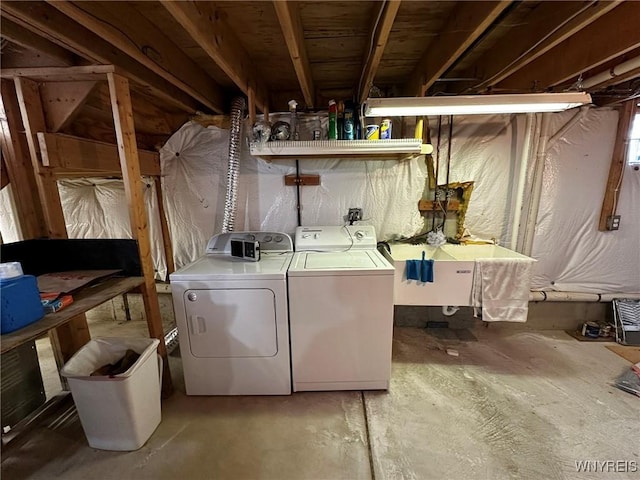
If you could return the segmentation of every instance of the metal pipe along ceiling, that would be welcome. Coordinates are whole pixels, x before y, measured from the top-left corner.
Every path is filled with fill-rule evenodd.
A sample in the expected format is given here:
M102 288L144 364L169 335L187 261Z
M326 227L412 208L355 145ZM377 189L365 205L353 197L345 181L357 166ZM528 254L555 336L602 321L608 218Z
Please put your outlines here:
M640 56L631 59L613 67L608 70L595 75L582 81L581 88L587 89L601 84L618 76L623 75L633 70L640 68Z

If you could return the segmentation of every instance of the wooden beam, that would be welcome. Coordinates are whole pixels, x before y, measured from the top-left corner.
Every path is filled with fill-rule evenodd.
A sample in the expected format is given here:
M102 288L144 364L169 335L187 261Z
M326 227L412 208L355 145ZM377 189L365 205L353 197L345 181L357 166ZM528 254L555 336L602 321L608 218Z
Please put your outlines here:
M370 34L369 38L373 38L372 50L366 52L364 60L362 79L357 91L359 92L359 103L363 103L368 96L369 91L373 84L377 70L383 55L394 21L397 13L400 6L401 0L390 0L380 5L383 10L378 24L373 26L374 30Z
M0 77L9 79L21 77L40 82L64 82L87 81L98 81L107 79L105 74L118 71L114 65L92 65L90 66L49 67L19 68L12 68L2 69L0 72Z
M129 84L126 78L116 74L108 74L108 81L110 90L116 135L118 143L118 149L129 212L132 236L137 240L143 274L145 280L142 289L142 295L149 332L151 336L160 340L158 350L164 361L162 389L165 397L169 396L172 391L172 386L163 329L155 283L155 274L152 256L148 220L141 181L141 174L139 156L135 138L135 131Z
M43 165L52 168L57 176L61 176L65 170L76 172L85 170L92 172L120 172L120 161L117 145L61 134L39 132L37 135L41 151ZM140 169L142 175L153 176L159 176L161 172L159 154L155 152L139 150Z
M448 19L438 38L429 44L427 49L415 68L405 88L407 95L414 96L423 96L433 83L450 67L455 63L458 59L491 25L512 2L508 1L491 1L487 2L459 2Z
M42 166L40 159L40 151L37 133L46 131L46 127L43 109L37 83L25 78L16 77L14 81L18 102L20 109L38 192L49 238L67 238L66 225L56 180L51 170ZM75 353L91 339L85 315L77 315L73 320L48 333L57 365L60 369L71 357Z
M640 46L640 30L637 26L637 20L640 16L640 2L623 2L601 17L594 23L576 33L541 56L502 81L496 86L501 89L530 90L543 90L570 80L577 80L581 74Z
M599 223L599 231L607 231L607 221L608 217L616 214L616 209L625 168L625 163L628 153L630 132L632 123L635 116L638 111L636 100L629 100L623 106L620 111L615 143L601 211Z
M307 108L313 108L315 96L315 88L304 40L304 31L301 20L299 10L298 3L293 1L284 1L274 0L273 3L290 55L303 95Z
M168 114L145 98L137 95L132 91L132 102L134 106L134 120L136 127L136 134L141 132L157 134L169 135L173 133L178 125L182 125L185 119L178 124L172 120L170 125ZM106 121L112 122L113 118L111 110L111 102L108 84L104 83L99 85L95 90L87 102L84 113L87 107L93 106L103 111L99 116ZM93 112L94 116L97 116L97 112Z
M37 83L27 79L18 77L14 79L19 104L23 122L33 170L43 211L49 238L67 238L66 225L56 180L52 172L42 166L40 155L40 148L36 133L46 131L46 125Z
M13 81L2 79L1 84L1 91L0 100L4 114L0 118L0 122L3 158L8 176L10 181L17 211L17 220L19 224L23 239L32 239L46 236L47 232L44 222L44 216L38 195L37 187L28 147L20 114L20 109Z
M96 85L96 81L86 81L82 82L51 82L43 84L40 89L40 93L45 112L45 117L47 130L51 132L57 132L69 124L75 117Z
M255 97L255 93L254 89L250 86L248 96L248 111L249 125L253 126L256 120L256 110Z
M174 261L171 237L166 214L165 211L162 190L162 183L160 175L154 177L156 195L158 204L158 211L162 235L165 256L167 267L167 276L175 271L175 265Z
M1 3L3 19L8 18L39 35L85 58L91 62L116 65L121 68L126 75L134 81L144 86L155 96L187 112L192 113L203 108L201 104L166 80L121 51L115 48L95 33L91 31L44 2L10 2L6 1Z
M617 6L620 0L603 2L540 2L528 16L526 24L514 27L476 62L480 70L464 72L458 76L462 77L480 76L484 80L473 88L474 91L481 91L492 85L496 84L561 43Z
M70 2L59 0L53 1L47 0L49 4L87 28L155 73L200 102L215 112L224 113L227 103L221 89L209 75L170 40L165 33L131 6L123 2L112 3L105 5L99 2L84 2L81 7Z
M174 18L209 56L229 77L245 95L248 95L252 79L255 83L255 92L256 104L262 112L268 103L268 91L265 84L259 80L261 77L255 69L255 64L242 47L234 32L226 23L219 12L207 2L179 1L161 0L161 3Z
M33 34L33 32L21 26L9 19L2 17L2 37L6 38L14 43L26 48L42 53L48 57L56 60L65 65L74 65L74 55L64 48L42 37Z
M453 199L447 202L443 201L437 201L427 200L421 199L418 204L418 208L420 212L429 211L438 211L440 212L444 210L444 206L446 203L447 211L458 211L460 208L460 201Z

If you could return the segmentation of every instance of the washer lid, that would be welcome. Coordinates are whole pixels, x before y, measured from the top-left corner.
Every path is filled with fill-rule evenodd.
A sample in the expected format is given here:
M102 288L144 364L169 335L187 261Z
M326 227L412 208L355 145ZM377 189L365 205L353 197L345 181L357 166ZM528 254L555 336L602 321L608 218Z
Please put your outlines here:
M354 250L345 252L300 252L295 254L289 269L289 275L298 276L321 275L367 275L394 274L394 267L376 250Z
M170 281L199 281L222 280L259 280L282 279L286 278L286 273L294 253L268 253L262 255L260 261L252 262L233 257L221 255L206 255L170 274Z

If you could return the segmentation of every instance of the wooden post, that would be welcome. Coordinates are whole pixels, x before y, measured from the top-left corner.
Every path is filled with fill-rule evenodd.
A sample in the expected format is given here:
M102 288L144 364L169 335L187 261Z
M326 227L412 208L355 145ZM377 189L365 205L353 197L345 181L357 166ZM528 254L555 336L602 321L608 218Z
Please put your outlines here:
M159 215L163 241L165 257L166 257L167 271L168 274L175 272L175 266L173 256L172 246L170 233L164 207L161 183L161 176L155 176L154 179L155 183L155 187L158 205L158 211Z
M255 123L256 117L256 110L255 95L255 91L251 85L248 92L248 107L249 127L252 128Z
M134 123L129 84L126 78L114 73L107 74L119 154L133 238L137 240L144 278L142 293L148 327L150 335L160 340L158 351L164 362L162 391L165 398L172 394L172 385L155 282L155 274L153 266L147 214L144 201Z
M37 82L25 78L15 77L15 82L16 90L32 164L49 236L53 238L67 238L66 226L56 180L52 172L41 164L40 148L36 132L46 132L46 124Z
M616 211L616 205L618 200L622 178L624 172L628 146L628 140L630 133L630 129L632 122L637 110L637 99L633 99L627 101L620 110L618 124L617 133L607 182L599 222L599 231L607 231L607 220L609 216L615 215Z
M13 81L2 79L1 84L1 99L4 118L0 120L0 138L2 142L2 153L7 175L11 184L17 213L17 219L23 239L32 239L46 236L47 231L44 222L44 217L38 196L36 182L26 139L22 133L23 128L20 114L20 110Z
M67 238L66 226L56 180L51 170L43 166L40 159L40 149L37 137L37 132L46 132L45 119L37 83L24 78L16 77L15 82L17 98L20 108L32 165L48 234L52 238ZM49 332L55 359L59 368L76 352L90 340L90 334L84 314L76 317L68 323L56 329Z

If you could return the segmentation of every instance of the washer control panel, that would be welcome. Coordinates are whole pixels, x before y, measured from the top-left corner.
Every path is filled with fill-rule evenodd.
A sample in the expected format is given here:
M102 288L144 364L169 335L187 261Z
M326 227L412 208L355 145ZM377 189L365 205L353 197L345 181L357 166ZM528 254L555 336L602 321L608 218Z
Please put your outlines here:
M294 240L295 251L342 251L352 249L376 249L376 241L375 228L370 225L349 225L347 226L329 226L307 227L297 227Z
M251 231L247 232L237 232L223 233L215 235L209 240L206 249L206 254L211 254L232 255L232 246L236 245L240 242L249 243L257 243L262 254L270 252L293 252L293 242L291 238L288 234L280 232L260 232Z

